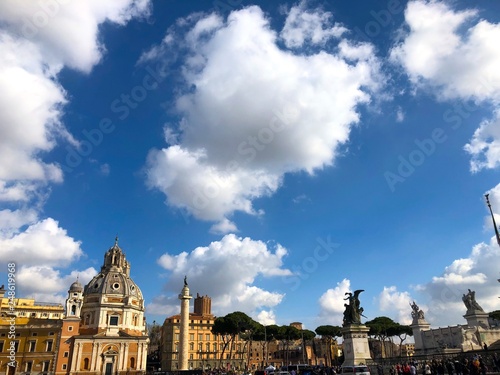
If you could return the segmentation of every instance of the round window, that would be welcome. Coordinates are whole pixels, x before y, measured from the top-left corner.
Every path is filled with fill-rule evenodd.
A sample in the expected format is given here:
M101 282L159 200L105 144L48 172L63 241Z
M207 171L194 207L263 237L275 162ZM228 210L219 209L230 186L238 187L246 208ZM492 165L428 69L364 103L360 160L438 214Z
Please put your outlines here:
M135 286L133 285L131 285L130 288L131 291L134 291L135 290Z
M119 289L120 285L119 283L114 283L112 287L116 290L117 289Z

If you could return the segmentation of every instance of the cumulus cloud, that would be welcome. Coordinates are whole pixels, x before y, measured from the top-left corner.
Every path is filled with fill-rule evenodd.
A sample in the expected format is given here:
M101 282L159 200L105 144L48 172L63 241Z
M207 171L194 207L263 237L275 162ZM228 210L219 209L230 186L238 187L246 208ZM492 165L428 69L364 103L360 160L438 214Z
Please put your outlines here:
M272 311L263 310L258 313L256 319L254 319L263 325L271 325L276 324L276 317L274 312Z
M442 275L433 277L431 282L424 285L418 285L415 289L428 298L426 302L429 307L426 316L427 321L433 326L445 325L451 321L456 322L461 322L466 311L462 298L468 289L477 290L476 299L486 312L500 309L500 304L498 300L498 270L495 265L500 253L500 249L494 237L489 244L483 243L474 246L470 255L466 258L456 260L446 267Z
M411 315L411 309L409 306L412 300L408 292L399 292L395 286L388 287L385 287L376 299L379 305L379 309L384 315L389 317L400 324L407 325L411 324L412 320Z
M470 162L472 172L477 172L485 168L493 169L500 165L500 109L494 112L494 118L482 121L478 129L476 129L470 142L465 146L465 150L472 156L471 163Z
M481 20L471 25L478 15L476 10L455 11L443 2L421 0L409 2L405 12L405 20L409 30L404 36L403 40L394 47L391 52L391 58L402 65L414 84L424 87L429 87L442 98L449 99L462 98L480 100L493 100L498 102L500 98L500 72L496 68L500 62L500 52L495 47L495 42L500 36L500 25ZM468 31L462 35L460 31L464 26Z
M292 7L289 12L284 26L280 34L285 43L288 48L301 48L305 43L309 42L314 45L323 45L332 38L339 38L347 29L341 25L336 23L332 25L332 16L331 12L326 12L319 9L311 10L307 9L307 1L302 1L297 5Z
M99 36L99 26L106 21L122 25L134 17L147 16L149 9L149 0L121 0L106 2L94 0L83 2L54 1L20 2L13 0L0 1L0 92L0 161L0 202L9 204L10 208L0 211L0 262L16 261L20 270L20 288L26 287L28 291L36 291L27 286L47 285L48 291L64 278L55 267L68 266L83 255L79 241L74 240L54 218L39 218L46 198L50 193L50 184L63 182L63 172L58 164L44 160L44 156L62 141L78 146L78 142L68 131L61 120L68 95L58 80L58 75L65 66L87 74L101 60L105 48Z
M38 215L35 209L20 209L12 211L13 210L5 209L0 211L0 238L4 238L9 237L15 234L18 230L20 228L26 225L34 223L38 219Z
M349 279L344 279L340 282L338 282L336 287L327 290L319 299L320 310L319 317L323 324L328 324L341 326L343 321L343 313L345 309L344 305L347 301L344 301L347 292L352 292Z
M476 172L484 168L496 168L500 162L498 120L498 106L500 102L500 73L497 68L500 63L500 51L495 46L500 37L500 24L477 19L478 13L475 9L456 11L444 2L421 0L409 2L405 12L405 18L408 30L404 34L403 39L392 48L390 56L393 61L403 66L414 86L434 92L441 100L472 100L478 103L491 103L497 108L493 118L482 122L465 148L472 156L471 171Z
M271 277L291 275L291 271L283 267L283 259L287 254L287 250L278 244L272 248L261 241L238 237L233 234L228 234L219 241L215 241L204 247L199 247L189 252L183 252L177 255L163 254L158 260L159 265L172 273L165 287L165 291L178 292L184 276L186 274L191 292L209 295L212 299L214 314L223 315L233 311L243 311L250 315L256 316L266 309L272 308L280 303L285 295L265 290L253 284L257 277ZM165 294L156 298L148 309L158 311L162 304L178 306L178 300Z
M49 302L56 302L63 303L67 297L67 292L71 284L77 280L84 286L97 274L97 270L92 267L80 271L74 270L66 275L61 275L61 271L55 269L47 266L38 266L21 266L16 273L16 283L21 293L38 301Z
M235 228L229 217L237 210L255 216L263 213L252 205L256 198L273 194L281 185L284 174L302 171L310 173L333 164L340 146L348 140L351 127L360 121L358 106L371 102L371 94L379 89L382 81L379 61L375 58L373 46L366 44L354 44L342 39L332 50L322 49L306 54L280 48L278 34L271 27L260 8L253 6L230 13L226 21L214 14L193 16L177 23L183 26L171 31L161 45L144 54L140 61L162 58L162 51L176 49L176 45L183 45L182 72L185 88L172 105L181 119L175 130L169 125L166 141L170 146L160 150L151 150L147 162L147 181L149 186L165 193L168 205L186 210L197 219L220 222L213 229L231 231ZM281 36L294 45L298 43L313 46L333 36L341 37L339 26L332 25L329 15L319 10L305 11L301 20L298 12L305 9L302 4L290 11Z
M5 262L15 261L23 265L31 265L42 264L52 266L56 266L67 265L79 258L83 253L80 247L80 242L75 240L67 235L67 231L59 227L59 223L52 218L48 218L31 225L24 231L7 238L0 238L0 246L2 249L0 256L0 261Z
M44 61L51 67L56 69L65 66L85 72L89 72L95 64L99 62L105 49L98 36L99 30L99 25L107 21L122 25L135 17L148 16L150 8L150 0L120 0L109 2L94 0L82 2L63 1L41 2L28 2L19 7L19 1L11 0L1 1L0 8L0 18L12 34L31 41L44 55Z
M46 182L62 182L62 171L58 165L44 162L40 156L41 152L50 151L56 146L56 139L62 138L76 146L77 141L70 135L61 122L62 110L67 101L66 92L57 80L57 75L64 66L88 73L100 60L105 49L98 37L98 25L106 21L123 24L133 17L147 14L149 5L147 0L136 1L124 0L103 3L98 1L78 2L28 2L20 6L18 1L8 0L0 3L0 21L2 25L0 32L0 89L3 93L0 99L0 137L0 157L3 161L0 167L0 190L6 190L1 196L15 200L27 200L30 191L39 189ZM24 187L29 190L23 192Z

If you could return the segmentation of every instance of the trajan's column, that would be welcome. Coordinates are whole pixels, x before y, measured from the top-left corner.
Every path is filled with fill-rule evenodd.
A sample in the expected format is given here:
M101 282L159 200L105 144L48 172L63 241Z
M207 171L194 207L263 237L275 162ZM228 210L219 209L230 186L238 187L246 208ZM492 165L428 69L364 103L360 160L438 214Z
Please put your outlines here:
M187 276L184 279L184 286L181 292L178 297L181 301L181 308L180 331L180 338L179 342L180 350L178 362L178 370L189 370L188 365L188 344L189 322L189 302L192 297L189 293L189 290L187 282Z

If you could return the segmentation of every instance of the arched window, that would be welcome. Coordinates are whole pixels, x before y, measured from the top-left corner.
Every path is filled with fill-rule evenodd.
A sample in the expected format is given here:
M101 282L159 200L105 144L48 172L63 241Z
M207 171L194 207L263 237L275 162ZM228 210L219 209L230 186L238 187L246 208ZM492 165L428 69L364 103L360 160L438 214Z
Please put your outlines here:
M135 359L136 358L132 357L130 359L130 367L131 369L135 369Z
M84 370L89 370L89 358L85 358L84 361Z
M76 306L74 305L72 305L71 310L71 315L76 315Z

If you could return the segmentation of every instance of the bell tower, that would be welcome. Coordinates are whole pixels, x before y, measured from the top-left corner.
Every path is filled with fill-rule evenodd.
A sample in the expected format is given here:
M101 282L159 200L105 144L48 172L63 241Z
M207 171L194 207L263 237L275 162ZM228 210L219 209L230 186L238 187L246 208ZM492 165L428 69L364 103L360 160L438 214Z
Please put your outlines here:
M68 297L66 301L66 317L70 317L81 318L81 310L83 302L83 287L77 279L70 287L68 291Z

